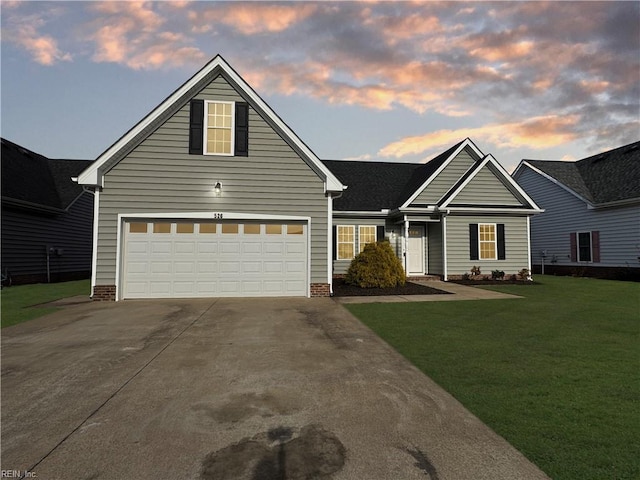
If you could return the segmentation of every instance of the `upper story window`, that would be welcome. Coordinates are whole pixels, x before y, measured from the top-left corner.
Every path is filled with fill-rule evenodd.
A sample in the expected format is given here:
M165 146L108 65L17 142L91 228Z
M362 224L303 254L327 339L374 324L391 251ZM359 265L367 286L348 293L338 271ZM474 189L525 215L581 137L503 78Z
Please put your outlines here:
M229 102L217 102L205 101L206 108L205 123L205 154L227 155L231 155L232 151L234 127L234 115L232 115L233 103Z
M198 155L249 156L249 107L247 103L241 102L220 101L196 99L191 99L189 109L189 154Z

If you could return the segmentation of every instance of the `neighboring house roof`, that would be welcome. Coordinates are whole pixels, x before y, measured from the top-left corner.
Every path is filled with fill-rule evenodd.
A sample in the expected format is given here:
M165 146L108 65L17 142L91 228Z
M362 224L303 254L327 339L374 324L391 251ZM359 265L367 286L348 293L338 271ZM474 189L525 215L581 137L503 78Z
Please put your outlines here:
M573 194L592 205L600 205L626 201L640 199L640 141L623 146L573 162L544 160L522 160L512 176L517 177L522 168L526 166L568 189Z
M345 184L350 187L340 197L334 199L333 207L335 211L352 212L377 212L405 208L417 194L421 192L463 148L469 147L481 160L454 184L451 185L451 189L439 201L439 207L448 207L449 203L480 170L484 165L492 164L498 175L516 196L522 199L524 208L539 209L533 201L510 177L491 155L485 156L480 152L470 139L466 139L449 148L426 163L406 163L359 161L325 160L325 165Z
M70 180L93 162L84 160L50 159L3 138L1 142L2 198L3 202L35 208L58 211L63 211L83 192L82 187Z
M346 188L319 159L313 152L244 80L221 56L219 54L176 90L151 112L96 159L94 163L78 176L78 184L84 185L103 186L103 175L131 150L146 138L162 124L170 115L174 113L186 103L219 74L223 75L251 105L298 153L301 157L324 182L326 191L341 192Z

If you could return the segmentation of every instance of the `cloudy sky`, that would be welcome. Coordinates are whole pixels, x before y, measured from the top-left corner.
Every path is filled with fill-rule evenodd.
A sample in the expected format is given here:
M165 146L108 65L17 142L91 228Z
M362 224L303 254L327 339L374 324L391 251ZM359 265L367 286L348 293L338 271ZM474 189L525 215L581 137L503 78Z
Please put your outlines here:
M469 136L484 153L491 153L510 171L522 158L577 159L640 139L640 2L361 2L280 3L203 2L25 2L1 0L1 136L52 158L95 158L219 52L321 158L422 162Z

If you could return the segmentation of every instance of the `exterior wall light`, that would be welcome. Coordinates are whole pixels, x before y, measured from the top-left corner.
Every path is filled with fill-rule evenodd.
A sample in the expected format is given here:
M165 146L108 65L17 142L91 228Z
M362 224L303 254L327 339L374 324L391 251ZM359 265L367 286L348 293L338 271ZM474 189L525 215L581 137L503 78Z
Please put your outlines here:
M221 196L222 190L222 185L220 181L217 181L214 186L214 189L213 189L215 196Z

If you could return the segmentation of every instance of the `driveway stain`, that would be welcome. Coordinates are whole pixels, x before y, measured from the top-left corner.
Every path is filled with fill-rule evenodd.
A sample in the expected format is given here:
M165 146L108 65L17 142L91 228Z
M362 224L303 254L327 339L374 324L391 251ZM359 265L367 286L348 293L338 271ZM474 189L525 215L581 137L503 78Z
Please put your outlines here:
M415 466L419 468L425 472L429 476L430 480L440 480L436 469L429 459L426 454L416 447L415 449L405 449L416 461Z
M330 479L332 475L343 468L346 456L346 449L337 437L317 424L312 424L299 429L281 426L245 439L214 452L209 453L202 461L201 480L312 480Z
M263 418L268 418L277 415L290 414L300 410L295 393L281 390L276 393L269 392L259 393L244 393L231 395L225 403L219 406L215 406L205 403L195 404L192 408L195 412L199 412L203 413L218 423L236 423L258 415Z

